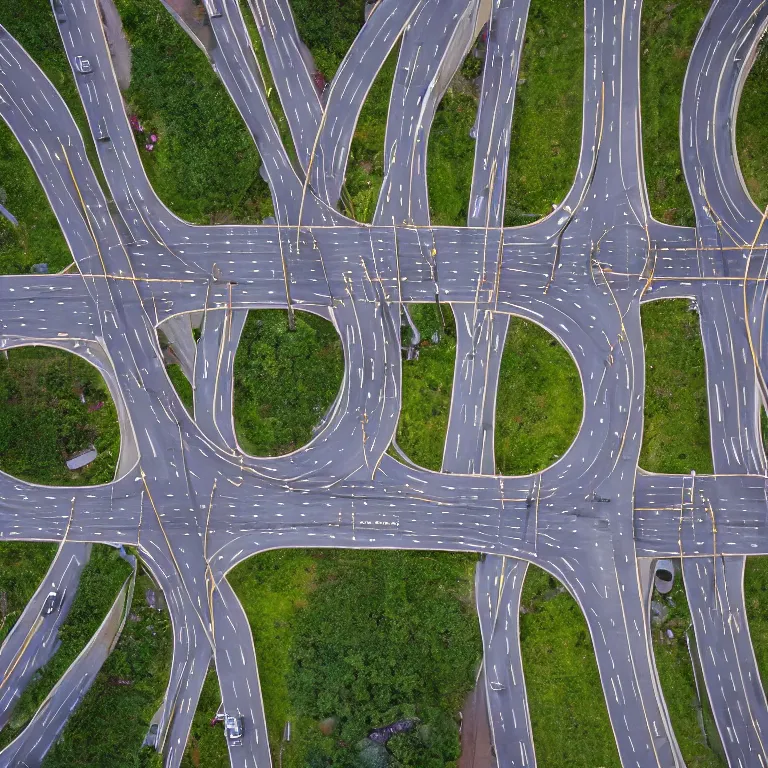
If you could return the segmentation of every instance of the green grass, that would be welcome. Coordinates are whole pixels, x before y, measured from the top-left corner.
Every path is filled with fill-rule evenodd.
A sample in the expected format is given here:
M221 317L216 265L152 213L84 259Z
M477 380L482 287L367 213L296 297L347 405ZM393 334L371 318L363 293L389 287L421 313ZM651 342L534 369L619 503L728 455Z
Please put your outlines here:
M695 645L690 613L682 578L678 572L673 590L665 597L655 594L653 598L669 610L665 620L652 628L654 654L660 682L676 738L686 765L690 768L724 768L725 764L718 753L719 741L715 723L710 710L703 679L699 676L699 688L703 697L700 709L697 697L695 675L686 643L686 631L690 630L691 644ZM675 636L671 639L666 636L667 630L671 630ZM702 733L701 723L705 727Z
M181 768L228 768L230 764L226 739L222 725L211 726L211 720L216 715L222 700L215 669L211 668L207 674L195 714L185 752L181 764Z
M762 42L757 57L744 85L738 112L736 126L736 143L739 162L746 185L753 200L759 208L764 209L768 203L768 132L765 128L768 117L768 47Z
M192 386L184 374L179 364L174 363L166 366L166 370L173 386L189 413L192 414L194 409L194 396Z
M83 569L77 593L67 616L58 633L61 644L54 655L43 668L38 671L24 690L15 704L11 719L7 725L0 733L0 748L10 743L24 728L48 694L95 633L114 602L121 587L131 571L129 564L119 557L118 551L105 545L94 545L90 559Z
M56 544L2 541L0 545L0 645L4 641L40 584L49 568L57 550Z
M521 61L512 128L505 220L506 225L526 224L550 212L553 206L564 198L575 178L581 139L584 42L583 37L584 3L580 0L531 0Z
M69 720L60 740L46 757L43 764L44 768L69 768L73 766L87 766L91 768L112 768L116 766L140 766L144 768L161 765L161 756L150 749L141 747L152 717L161 703L169 675L172 647L172 629L167 609L160 613L147 604L146 589L158 590L156 585L147 574L137 578L131 612L118 642L97 676L92 686Z
M666 0L647 0L643 3L641 29L641 101L644 165L649 198L653 217L666 223L695 226L695 215L681 166L679 116L684 78L693 44L711 3L707 0L688 0L682 3L670 3Z
M747 557L744 580L745 604L749 629L758 669L764 688L768 687L768 557Z
M447 329L443 332L436 305L432 303L409 305L411 316L422 337L418 360L402 361L402 404L397 434L397 442L402 451L417 465L437 471L441 468L449 415L456 348L456 338L454 317L449 305L441 305ZM435 332L440 333L439 340L436 344L430 340ZM406 330L406 336L410 339L410 333Z
M159 197L178 216L195 223L258 223L273 212L268 187L259 174L261 160L248 130L208 60L179 26L158 0L117 0L125 31L132 48L132 82L125 95L129 112L137 114L145 130L143 134L136 134L140 155L150 181ZM146 150L147 137L153 133L160 137L152 153Z
M535 566L529 566L523 588L521 603L523 610L520 620L520 639L537 765L575 768L619 768L620 763L606 707L591 639L586 622L579 606L554 578Z
M300 550L266 552L239 565L231 575L232 583L244 605L251 624L258 658L273 760L277 763L284 722L292 720L292 742L285 746L281 764L286 768L332 765L336 767L357 765L358 744L371 729L405 717L420 717L421 724L417 732L392 739L388 746L403 767L435 768L454 765L460 751L456 716L468 691L472 688L481 650L472 592L475 557L440 553ZM319 725L328 718L336 719L332 735L322 735Z
M26 481L49 485L84 485L108 482L113 479L119 454L120 434L116 411L105 382L96 368L76 355L56 349L44 347L24 347L8 351L8 359L0 355L0 469ZM94 444L99 454L95 461L80 470L70 471L64 462L73 454L87 448ZM82 392L85 404L79 399Z
M569 354L554 337L540 327L528 321L513 317L510 321L501 363L497 402L495 442L495 454L498 471L503 474L528 474L544 469L565 453L578 432L582 416L583 402L579 373Z
M343 376L343 355L340 338L330 322L309 313L296 312L296 331L288 332L286 312L281 310L251 310L248 315L235 360L234 371L234 417L238 440L245 451L254 455L280 455L293 451L309 442L313 431L337 396Z
M689 301L684 299L666 299L642 305L641 314L646 353L645 419L640 464L646 471L665 473L689 473L692 469L701 474L713 473L710 443L704 356L698 312L689 311Z

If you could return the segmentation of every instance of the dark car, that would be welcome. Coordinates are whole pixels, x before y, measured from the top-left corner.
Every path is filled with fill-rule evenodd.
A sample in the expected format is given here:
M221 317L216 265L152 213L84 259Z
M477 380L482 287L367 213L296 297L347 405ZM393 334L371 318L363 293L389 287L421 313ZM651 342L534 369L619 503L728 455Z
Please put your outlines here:
M48 593L43 606L42 612L45 616L49 615L59 608L61 604L59 598L59 594L57 590L53 590Z

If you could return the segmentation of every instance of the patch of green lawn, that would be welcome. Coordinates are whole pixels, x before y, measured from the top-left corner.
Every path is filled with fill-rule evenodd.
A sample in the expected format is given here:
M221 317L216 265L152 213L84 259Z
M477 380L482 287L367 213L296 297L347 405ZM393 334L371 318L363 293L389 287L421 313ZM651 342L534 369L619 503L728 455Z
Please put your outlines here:
M221 705L222 699L215 669L211 668L207 674L195 714L184 755L181 764L181 768L228 768L230 764L226 739L222 723L211 727L211 721Z
M332 765L337 767L357 765L358 744L371 730L405 717L419 717L420 725L413 733L392 738L388 746L401 765L423 768L453 765L459 754L457 714L473 683L481 650L472 592L474 556L439 553L324 550L268 551L241 564L231 574L232 583L244 605L254 634L273 758L277 763L284 722L292 720L292 739L282 752L283 768ZM333 719L332 734L324 736L319 725L329 718Z
M768 119L768 47L762 42L754 64L744 84L738 111L736 126L736 143L738 154L738 161L748 190L753 200L760 209L764 209L768 203L768 133L765 129Z
M574 768L619 768L620 763L604 697L591 639L585 619L577 603L554 578L535 566L529 565L521 597L520 640L536 757L538 765Z
M552 335L532 322L511 317L501 362L496 411L495 454L498 472L502 474L525 474L540 471L553 463L566 452L578 432L582 416L583 400L579 373L570 355Z
M83 569L76 595L66 619L59 629L58 636L62 642L53 657L34 676L15 703L10 722L0 733L0 748L4 747L20 734L46 697L96 632L113 604L120 589L131 571L130 565L120 557L118 551L105 545L94 545L90 559Z
M261 160L247 128L207 58L184 32L158 0L116 0L132 50L132 83L125 95L129 112L135 112L145 130L136 134L140 155L149 179L158 195L169 208L180 217L195 223L259 223L273 212L268 186L259 175ZM151 153L144 148L151 133L159 137Z
M184 374L179 364L175 363L166 366L166 371L173 386L189 413L192 414L194 409L194 394L191 384Z
M764 688L768 685L768 556L747 557L744 581L745 604L749 629L758 669Z
M669 610L663 622L654 625L652 629L653 649L660 682L676 738L686 765L690 768L724 768L725 764L719 753L719 738L707 698L703 678L699 675L698 686L703 698L700 706L698 701L695 674L686 642L686 632L690 630L690 640L695 653L695 642L687 598L681 577L678 572L674 589L666 596L654 595L654 599ZM667 636L667 630L673 631L673 639Z
M573 183L577 170L581 138L584 43L584 0L532 0L529 11L518 81L512 129L505 218L505 225L526 224L550 212L553 205L563 199Z
M57 544L2 541L0 545L0 645L4 641L45 576L57 551Z
M689 0L683 3L670 3L666 0L645 0L642 9L641 32L641 95L643 156L648 194L654 218L672 224L695 226L695 215L681 166L679 116L684 78L693 45L710 5L710 0Z
M639 464L648 471L663 473L689 473L692 469L701 474L713 473L713 468L710 443L705 365L698 313L689 309L689 301L685 299L666 299L643 304L641 314L646 356L646 384L643 439Z
M441 468L449 415L456 349L456 337L454 316L448 304L440 304L446 325L445 332L435 303L425 304L413 304L409 306L411 317L422 337L418 360L402 362L402 404L397 433L397 443L404 453L416 464L425 468L437 471ZM432 339L434 332L439 334L439 341L435 344ZM405 335L410 339L410 333L404 324Z
M108 482L113 480L119 454L120 432L115 407L103 378L94 366L74 354L47 347L23 347L10 350L7 359L0 354L0 467L3 471L27 481L48 485L87 485ZM64 462L77 452L88 448L92 443L99 453L92 463L79 470L70 471Z
M152 750L141 746L152 718L162 701L170 670L173 637L169 614L150 607L146 599L146 589L158 590L150 576L142 575L137 578L130 614L118 642L97 676L92 686L69 720L59 740L43 761L44 768L70 768L74 766L93 768L111 768L115 766L160 767L163 758Z
M254 455L280 455L293 451L309 442L314 430L336 398L342 381L344 361L340 338L330 322L310 313L296 312L296 331L288 331L286 312L281 310L251 310L248 315L235 359L234 372L234 417L238 440L245 451Z

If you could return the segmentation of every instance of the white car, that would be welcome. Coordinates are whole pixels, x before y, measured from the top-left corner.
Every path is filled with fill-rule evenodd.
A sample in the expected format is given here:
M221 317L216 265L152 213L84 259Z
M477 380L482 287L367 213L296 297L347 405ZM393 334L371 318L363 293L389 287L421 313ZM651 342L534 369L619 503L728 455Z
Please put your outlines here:
M75 57L75 65L78 72L82 74L86 74L92 72L92 66L89 60L79 55Z
M225 716L225 727L229 744L236 746L242 745L243 729L244 720L242 716L229 716Z

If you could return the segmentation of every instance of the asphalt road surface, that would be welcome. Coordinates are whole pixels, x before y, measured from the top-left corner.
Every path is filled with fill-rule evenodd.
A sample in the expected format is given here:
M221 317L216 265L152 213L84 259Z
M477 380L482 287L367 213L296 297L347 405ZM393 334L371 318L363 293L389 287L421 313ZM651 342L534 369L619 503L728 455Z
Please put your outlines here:
M518 640L518 604L527 563L534 563L559 578L585 611L619 753L625 767L683 765L654 666L647 603L647 563L658 557L682 557L707 692L730 765L765 767L768 715L746 623L742 578L746 555L768 554L764 451L759 429L760 406L768 395L768 340L765 323L768 230L745 189L732 146L739 94L768 21L768 5L760 0L715 0L691 55L681 106L682 165L697 214L696 228L667 227L650 216L643 174L639 88L640 0L585 0L585 66L581 153L572 188L552 214L528 227L504 228L505 187L515 91L528 11L527 0L380 0L322 98L317 94L287 0L251 0L250 5L298 153L295 165L280 141L240 5L236 0L206 0L213 40L210 59L254 138L273 197L276 222L262 226L193 226L176 218L158 199L147 180L130 130L94 0L63 0L61 35L92 131L110 135L96 147L114 205L107 205L74 121L57 91L17 42L0 27L0 113L28 155L64 232L80 274L0 277L0 347L45 343L72 350L99 364L118 404L124 436L117 480L94 488L42 488L0 474L0 538L137 545L166 595L174 631L174 655L156 740L168 766L179 766L208 665L215 658L226 709L245 717L245 743L229 750L233 766L270 764L256 658L244 613L225 578L232 567L260 551L295 546L434 549L485 553L476 578L489 718L499 766L533 766L535 761ZM332 320L344 345L346 369L339 397L318 435L306 447L279 459L247 456L238 445L232 421L232 363L247 309L256 307L303 309ZM640 303L664 297L690 297L699 303L706 359L715 476L652 475L638 470L645 381ZM577 438L557 464L533 476L499 477L493 465L493 428L499 365L510 315L543 325L570 352L582 378L585 415ZM457 360L442 473L399 463L386 453L396 431L401 399L400 317L409 303L450 303L457 318ZM467 227L437 227L430 223L426 169L427 143L434 113L451 78L485 23L489 24ZM400 48L386 130L385 177L373 224L355 223L336 210L358 115L374 78L399 40ZM166 376L155 330L164 324L195 387L195 420L184 409ZM64 722L40 712L41 744L51 745ZM58 689L67 701L77 700L78 682L69 675ZM190 318L202 321L202 337L195 346ZM77 56L90 61L90 72L78 71Z

